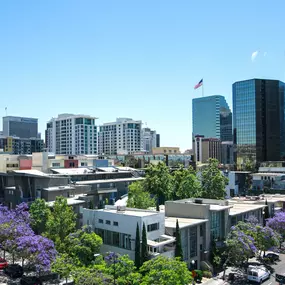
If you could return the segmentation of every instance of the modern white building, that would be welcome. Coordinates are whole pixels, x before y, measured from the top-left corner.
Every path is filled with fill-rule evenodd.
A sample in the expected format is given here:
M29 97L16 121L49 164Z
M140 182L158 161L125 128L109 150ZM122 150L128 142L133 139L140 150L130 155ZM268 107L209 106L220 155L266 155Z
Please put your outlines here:
M57 154L69 155L92 154L97 154L97 126L94 124L97 118L86 115L60 114L57 118L53 118L47 123L46 136L46 144L48 151Z
M106 123L100 126L100 130L98 134L98 153L101 155L125 155L134 153L139 152L143 150L142 129L142 122L139 120L134 120L130 118L117 118L116 122Z
M101 247L101 252L104 253L112 251L122 255L127 254L131 259L135 260L135 249L136 229L138 223L140 234L140 239L142 239L142 230L144 223L147 231L147 240L149 255L153 257L161 254L165 256L172 257L174 256L174 248L175 238L165 234L165 220L164 213L155 211L127 208L124 206L106 206L106 208L98 210L88 209L83 209L83 225L89 225L91 229L103 238L103 244Z
M143 149L145 152L149 154L152 153L152 148L158 147L157 146L157 135L155 130L151 130L150 128L144 128L142 129L143 143Z

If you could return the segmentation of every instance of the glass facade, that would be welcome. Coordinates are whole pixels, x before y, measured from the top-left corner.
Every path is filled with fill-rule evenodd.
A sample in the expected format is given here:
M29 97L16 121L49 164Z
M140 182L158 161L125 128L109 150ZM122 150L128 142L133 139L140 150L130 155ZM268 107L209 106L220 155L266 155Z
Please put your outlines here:
M203 135L207 138L217 138L223 141L232 141L232 114L230 109L224 97L220 95L213 95L215 96L210 96L198 98L193 99L192 104L193 112L192 110L193 132L193 136L199 135Z
M252 161L256 161L256 116L255 93L255 80L248 80L246 81L238 82L233 85L233 110L234 116L233 120L234 138L236 145L237 158L236 159L238 165L243 165L246 161L248 159Z
M255 163L259 163L263 161L276 161L285 159L285 100L284 83L277 80L253 79L233 83L233 128L235 152L234 157L237 169L242 169L247 162Z

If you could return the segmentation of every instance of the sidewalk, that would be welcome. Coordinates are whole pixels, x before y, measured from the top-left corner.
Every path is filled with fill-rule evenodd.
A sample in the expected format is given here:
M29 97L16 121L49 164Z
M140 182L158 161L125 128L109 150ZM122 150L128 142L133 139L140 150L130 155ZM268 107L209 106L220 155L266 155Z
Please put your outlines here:
M202 283L204 285L226 285L229 284L225 281L221 279L216 278L216 279L213 278L208 280L207 281Z

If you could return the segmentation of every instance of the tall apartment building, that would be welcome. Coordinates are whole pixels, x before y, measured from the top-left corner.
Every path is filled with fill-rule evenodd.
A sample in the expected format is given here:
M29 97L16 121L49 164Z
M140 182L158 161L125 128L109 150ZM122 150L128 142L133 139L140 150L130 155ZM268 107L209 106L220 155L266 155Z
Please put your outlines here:
M150 128L144 128L142 129L143 143L143 149L147 154L152 153L152 149L156 147L157 147L157 135L155 130L151 130Z
M193 136L202 135L208 138L217 138L223 141L232 141L232 114L230 109L226 101L224 96L218 95L214 95L212 96L203 97L199 98L195 98L192 100L193 132Z
M105 155L130 154L137 152L143 151L142 130L142 122L139 120L135 120L128 118L117 118L116 122L106 123L100 126L100 130L98 134L98 151L100 155L105 154Z
M46 146L49 152L57 154L68 154L72 155L87 154L97 154L97 126L94 124L97 118L86 115L60 114L57 118L53 118L47 123L46 136Z
M13 116L6 116L4 117L3 118L3 135L9 137L30 138L37 138L38 136L38 119L34 118L19 117Z
M207 163L208 159L210 158L214 158L221 162L221 142L219 139L215 138L206 138L203 136L195 136L194 140L193 141L193 146L194 158L197 164L198 163Z
M233 129L235 149L234 157L237 168L242 168L247 161L255 162L270 161L276 161L285 159L285 114L284 110L285 106L285 84L277 80L255 79L248 80L237 82L233 84Z

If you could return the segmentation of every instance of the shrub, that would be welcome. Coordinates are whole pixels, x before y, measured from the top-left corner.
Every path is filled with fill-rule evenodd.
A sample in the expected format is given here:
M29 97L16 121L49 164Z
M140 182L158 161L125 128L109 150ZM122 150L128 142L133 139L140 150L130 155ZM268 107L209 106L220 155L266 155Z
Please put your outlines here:
M208 278L212 278L212 272L208 271L203 271L203 277Z

